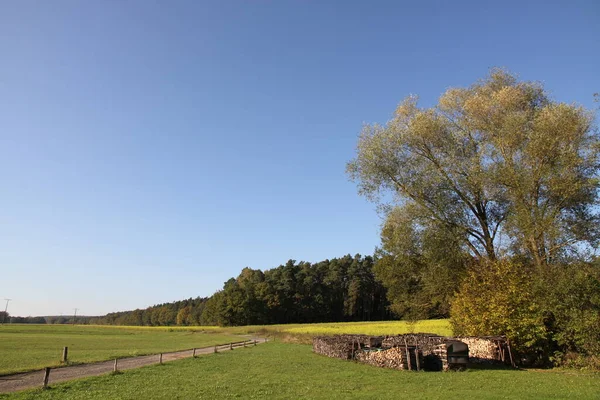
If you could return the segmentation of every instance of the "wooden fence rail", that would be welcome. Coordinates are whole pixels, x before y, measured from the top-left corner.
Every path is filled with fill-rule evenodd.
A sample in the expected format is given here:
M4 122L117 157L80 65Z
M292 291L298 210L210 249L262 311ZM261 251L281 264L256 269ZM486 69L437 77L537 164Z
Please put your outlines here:
M217 353L219 349L223 350L228 348L232 351L234 348L245 347L252 345L256 346L258 342L256 339L247 339L247 340L214 345L214 353ZM51 368L48 367L44 369L43 387L44 389L48 388L48 385ZM192 357L196 358L196 351L200 348L193 348L189 349L179 350L172 352L174 353L188 351L192 351ZM67 361L68 348L64 346L61 360L63 363ZM118 371L118 360L116 357L114 360L113 371L116 372ZM163 365L163 353L158 353L158 363Z

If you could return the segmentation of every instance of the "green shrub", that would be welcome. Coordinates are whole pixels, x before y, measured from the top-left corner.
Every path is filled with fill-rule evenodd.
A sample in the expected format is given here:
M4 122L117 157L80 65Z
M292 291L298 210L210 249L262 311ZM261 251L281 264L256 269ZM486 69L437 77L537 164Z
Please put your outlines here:
M552 362L556 364L597 369L600 365L600 264L577 262L565 264L546 265L542 268L534 268L528 264L511 260L482 262L470 268L458 291L451 307L451 322L455 335L507 335L523 364Z
M532 272L528 266L508 260L482 262L473 266L468 271L451 306L451 324L456 335L506 335L512 344L513 348L523 361L542 361L547 352L549 341L548 332L544 323L543 313L538 304Z
M546 324L551 333L556 349L554 356L555 361L574 366L582 366L586 364L600 366L600 267L596 264L579 262L563 265L556 265L548 266L544 272L538 290L546 319Z

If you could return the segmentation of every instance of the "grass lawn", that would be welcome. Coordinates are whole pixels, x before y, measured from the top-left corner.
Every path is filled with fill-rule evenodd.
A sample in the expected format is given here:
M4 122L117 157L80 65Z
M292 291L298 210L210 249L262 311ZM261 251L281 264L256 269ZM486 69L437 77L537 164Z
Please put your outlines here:
M76 363L99 361L123 357L187 349L194 347L201 347L241 340L224 332L216 331L212 332L170 331L166 329L145 329L60 325L20 325L14 324L0 326L0 375L60 365L63 346L69 346L69 361Z
M388 370L313 354L310 346L272 342L255 347L177 361L160 366L152 366L126 371L122 374L97 377L57 385L46 391L36 390L0 396L1 400L34 399L217 399L224 398L311 399L497 399L600 399L600 375L560 371L470 370L466 372L415 372Z

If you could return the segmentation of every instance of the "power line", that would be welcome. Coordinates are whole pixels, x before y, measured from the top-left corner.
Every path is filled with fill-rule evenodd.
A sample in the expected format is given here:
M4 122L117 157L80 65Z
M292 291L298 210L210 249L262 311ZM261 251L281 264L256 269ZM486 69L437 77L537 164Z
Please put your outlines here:
M79 310L78 308L74 308L74 314L73 321L73 325L75 325L77 311Z
M9 302L13 299L11 299L5 298L6 303L4 312L2 320L2 326L4 323L7 315L8 315L7 311Z

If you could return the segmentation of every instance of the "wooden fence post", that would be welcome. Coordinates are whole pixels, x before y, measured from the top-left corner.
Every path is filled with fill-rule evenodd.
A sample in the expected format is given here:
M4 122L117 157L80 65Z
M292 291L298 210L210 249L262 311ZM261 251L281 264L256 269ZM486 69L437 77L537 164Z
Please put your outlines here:
M50 372L50 368L48 367L46 367L44 371L43 388L43 389L47 389L48 388L48 384Z
M412 370L412 368L410 354L407 343L406 339L404 339L405 346L405 350L407 358L407 362L408 370Z
M115 357L114 364L113 372L117 372L118 370L118 359L116 358Z
M512 355L510 343L510 341L507 337L507 343L508 349L511 365L514 368L516 368L516 365Z
M68 347L65 346L63 349L62 357L61 362L66 363L68 359Z
M196 348L193 348L193 358L196 358Z
M420 371L420 367L419 352L418 344L417 343L415 349L416 365L417 371Z
M257 344L257 340L255 338L254 342L254 346L258 345Z
M214 348L214 353L217 353L218 352L217 345L215 345Z
M159 358L159 364L162 364L162 361L163 355L164 354L160 353Z
M498 351L498 356L503 363L505 362L505 352L500 340L494 341L495 345L496 344Z
M246 342L244 339L243 346L245 349L246 347Z
M230 350L233 350L233 343L230 343Z

